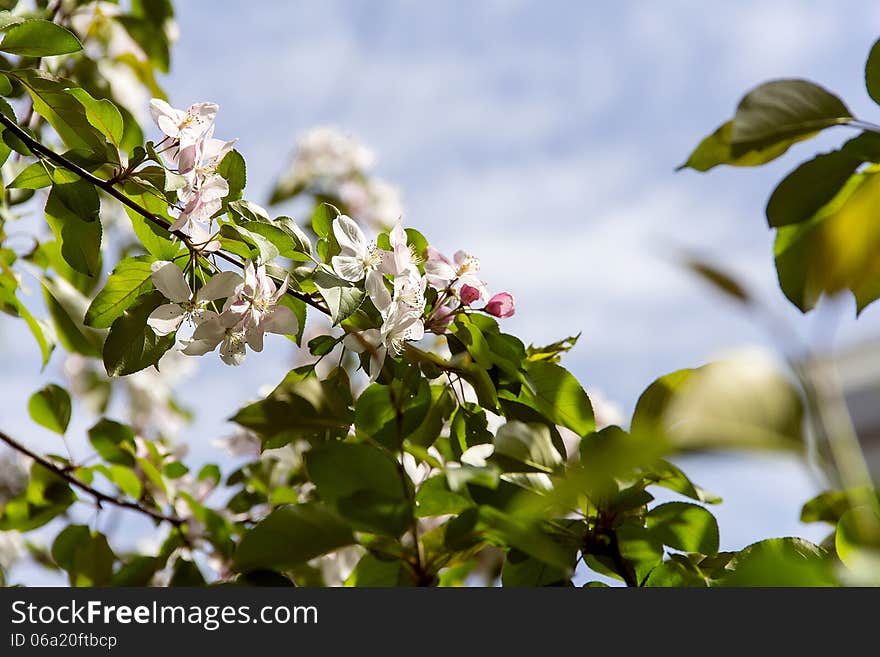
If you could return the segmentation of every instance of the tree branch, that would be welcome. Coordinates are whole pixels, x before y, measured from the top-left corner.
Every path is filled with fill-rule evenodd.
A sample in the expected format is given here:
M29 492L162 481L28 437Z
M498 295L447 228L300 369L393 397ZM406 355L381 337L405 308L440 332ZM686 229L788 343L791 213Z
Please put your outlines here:
M0 123L12 132L36 154L41 155L55 164L73 173L102 190L155 225L164 229L179 239L192 251L197 251L188 236L179 231L171 231L169 223L161 217L147 210L115 188L113 182L100 178L47 147L32 137L13 120L4 114L0 113ZM288 287L287 294L302 301L325 314L330 315L329 310L309 295ZM216 256L244 270L244 263L229 254L219 251Z
M187 521L175 515L167 515L139 503L112 496L94 488L80 480L68 471L30 449L0 430L0 439L13 449L27 456L69 483L92 496L99 507L103 502L119 507L137 511L157 521L167 522L179 528Z

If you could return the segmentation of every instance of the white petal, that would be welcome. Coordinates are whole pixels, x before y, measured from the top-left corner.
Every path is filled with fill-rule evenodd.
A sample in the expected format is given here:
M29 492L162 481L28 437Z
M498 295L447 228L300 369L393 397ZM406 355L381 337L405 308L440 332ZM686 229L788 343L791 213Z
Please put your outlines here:
M214 275L196 294L197 301L211 301L223 298L227 298L235 294L237 288L243 284L243 279L237 272L225 271Z
M185 278L182 270L173 263L169 261L158 261L151 264L151 276L154 286L167 298L172 301L179 302L189 301L192 296L192 292Z
M203 355L212 351L220 344L220 341L216 341L204 339L205 340L193 340L186 344L185 348L180 351L184 354L191 356L198 356Z
M383 275L377 271L373 271L366 275L366 290L377 310L384 315L385 312L392 303L392 298L385 284Z
M378 348L381 344L381 335L379 329L368 329L358 333L350 333L344 338L343 343L345 348L356 353L361 353L366 350Z
M164 336L174 332L179 328L186 314L185 310L180 306L176 304L164 304L155 309L148 318L147 323L157 335Z
M364 278L365 273L365 269L362 261L354 256L345 255L332 256L331 263L337 275L346 280L353 282L357 282Z
M228 182L224 178L218 174L211 174L205 178L200 188L200 198L203 203L224 198L229 192Z
M375 382L380 374L388 351L384 345L376 348L370 359L370 383Z
M193 334L193 340L203 340L215 343L215 347L226 336L226 328L222 323L219 317L202 323L197 327Z
M299 328L299 324L298 319L291 309L283 305L278 305L265 320L264 326L266 331L277 334L286 335L296 335Z
M246 353L245 344L244 340L232 340L228 338L224 340L220 350L220 356L224 363L235 366L239 365L244 361Z
M396 248L399 246L407 247L407 236L401 222L398 220L394 227L389 234L389 240L392 248Z
M347 216L341 215L333 221L333 231L340 246L344 250L348 250L355 254L365 254L367 247L367 241L364 234L356 222Z
M261 352L263 349L264 326L257 326L250 329L246 333L246 341L253 351L257 352Z

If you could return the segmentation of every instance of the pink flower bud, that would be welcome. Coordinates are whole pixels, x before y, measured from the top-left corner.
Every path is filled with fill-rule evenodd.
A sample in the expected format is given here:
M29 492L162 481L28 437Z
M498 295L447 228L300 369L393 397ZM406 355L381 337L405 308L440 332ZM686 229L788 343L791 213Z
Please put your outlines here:
M486 312L498 318L507 318L515 315L515 304L514 297L509 293L503 292L495 295L491 298L485 307Z
M476 301L481 297L480 291L476 288L466 284L461 286L460 295L461 301L463 305L470 305Z

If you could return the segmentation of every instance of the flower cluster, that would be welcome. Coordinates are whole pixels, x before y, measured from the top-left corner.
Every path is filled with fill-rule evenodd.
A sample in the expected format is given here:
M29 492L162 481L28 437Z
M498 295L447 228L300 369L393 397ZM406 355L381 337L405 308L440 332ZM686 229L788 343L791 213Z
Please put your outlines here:
M357 353L369 352L371 356L370 369L371 381L377 378L387 354L400 355L407 341L419 341L427 329L440 334L453 320L455 314L488 297L487 284L477 276L479 261L474 257L458 251L452 261L431 247L427 247L427 258L421 271L422 257L409 242L406 232L399 221L389 233L390 250L379 249L374 241L369 241L357 223L343 214L334 220L333 231L340 248L340 254L333 257L331 263L337 275L350 282L363 282L367 294L382 319L381 326L347 334L343 342L346 348ZM480 310L498 317L511 317L514 313L514 298L507 292L493 296ZM428 311L426 292L429 286L437 291L437 298Z
M170 230L185 233L201 251L213 251L219 249L219 242L212 239L211 225L213 216L221 209L223 199L229 192L228 182L216 172L223 159L233 148L237 140L225 141L213 138L215 117L219 108L215 103L203 102L194 104L185 110L175 109L163 100L153 99L150 103L151 116L170 144L162 151L169 160L168 165L184 177L184 187L177 192L181 210Z
M148 318L148 325L159 335L168 335L177 331L185 322L194 328L191 338L182 342L182 353L189 355L200 355L213 351L219 346L221 359L229 365L240 365L246 356L246 345L255 351L262 351L264 333L296 335L299 321L291 309L279 303L287 288L287 278L279 287L266 273L265 265L256 266L250 261L245 265L244 277L234 272L224 271L215 274L194 291L186 279L184 271L171 261L157 261L152 264L152 280L154 285L170 302L155 309ZM222 308L216 304L225 299Z
M377 226L389 226L404 213L399 192L395 187L369 173L376 159L372 151L355 138L328 127L320 127L307 132L298 139L296 153L288 169L279 180L274 195L275 201L283 200L304 191L340 202L353 217L367 224Z

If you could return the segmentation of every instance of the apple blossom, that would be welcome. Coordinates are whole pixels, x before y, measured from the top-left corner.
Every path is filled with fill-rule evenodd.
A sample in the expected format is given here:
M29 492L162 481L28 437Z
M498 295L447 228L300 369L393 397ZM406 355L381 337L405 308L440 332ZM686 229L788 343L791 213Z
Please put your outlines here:
M206 308L209 302L231 296L242 281L241 276L234 272L221 272L215 275L194 294L181 269L170 261L158 261L151 264L151 276L154 286L172 303L160 305L150 315L146 323L159 335L167 335L177 330L184 321L188 320L197 325L206 320L218 314Z
M228 298L219 319L222 325L228 328L238 328L244 331L246 342L255 351L261 351L263 347L263 334L267 332L289 335L297 334L298 328L298 320L291 309L278 303L287 290L287 279L276 289L275 283L266 273L265 264L255 268L253 262L248 262L245 268L244 281L237 288L234 294Z
M395 356L402 352L407 341L418 341L424 336L424 324L420 316L412 313L404 304L392 303L380 329L368 329L358 333L351 333L345 337L343 343L346 348L356 353L371 352L370 371L370 382L375 381L380 372L386 356L388 352Z
M208 220L222 208L222 200L229 192L228 182L218 174L210 174L200 181L197 187L187 187L179 191L178 197L185 207L169 230L179 231L191 237L199 230L195 222Z
M413 272L418 273L418 265L421 259L413 246L409 245L406 233L399 219L389 234L389 240L392 252L385 254L381 266L383 272L395 277Z
M155 98L150 101L150 114L159 128L166 136L176 141L179 151L194 146L203 139L209 138L219 106L215 103L207 102L196 103L183 110L174 108L164 100Z
M444 290L459 285L467 285L479 291L481 300L487 296L486 284L476 275L480 268L479 259L460 250L455 253L452 262L443 254L430 245L427 249L427 258L424 267L429 284L439 290Z
M509 318L515 314L515 302L512 294L505 292L494 295L488 302L484 309L487 313L499 318Z
M240 326L227 327L222 324L218 316L207 320L199 325L193 333L192 340L188 342L182 352L187 355L202 355L216 349L218 345L222 345L220 349L220 356L224 363L231 365L240 365L244 360L246 353L246 338L244 329Z

